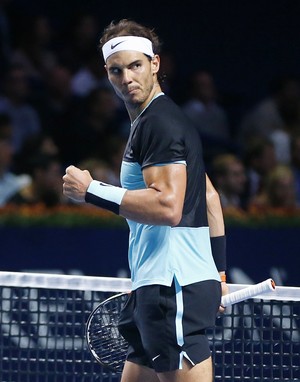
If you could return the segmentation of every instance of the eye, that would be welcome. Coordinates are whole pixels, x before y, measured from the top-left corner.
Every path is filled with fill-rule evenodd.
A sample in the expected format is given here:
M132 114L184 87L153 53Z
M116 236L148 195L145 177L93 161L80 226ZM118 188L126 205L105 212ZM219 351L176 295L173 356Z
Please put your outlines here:
M131 70L138 70L142 67L142 63L140 62L134 62L130 67Z
M109 67L109 73L112 75L120 75L121 71L119 68L115 67L111 67L110 69Z

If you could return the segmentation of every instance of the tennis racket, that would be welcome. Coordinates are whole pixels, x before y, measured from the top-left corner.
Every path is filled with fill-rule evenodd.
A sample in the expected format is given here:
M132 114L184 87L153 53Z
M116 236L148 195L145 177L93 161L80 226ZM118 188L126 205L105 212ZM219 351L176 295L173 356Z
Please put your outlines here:
M122 371L126 357L128 348L128 342L120 335L118 328L119 314L128 298L129 293L119 293L107 299L99 304L90 315L86 324L86 338L89 350L94 357L102 366L106 367L112 371L119 373Z
M103 366L108 368L114 372L118 373L122 372L128 349L128 342L120 335L118 328L118 321L120 312L128 298L129 293L120 293L107 299L99 304L90 315L87 321L86 328L86 338L89 350L95 359ZM264 293L275 290L275 283L271 278L259 283L228 294L222 297L221 305L224 307L240 302Z

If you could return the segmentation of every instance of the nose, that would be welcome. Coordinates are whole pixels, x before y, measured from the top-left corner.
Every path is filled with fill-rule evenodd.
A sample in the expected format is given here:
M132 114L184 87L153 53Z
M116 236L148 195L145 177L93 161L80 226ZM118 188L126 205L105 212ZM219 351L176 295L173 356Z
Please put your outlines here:
M130 71L128 69L124 69L123 72L122 83L125 84L129 84L132 80L131 81Z

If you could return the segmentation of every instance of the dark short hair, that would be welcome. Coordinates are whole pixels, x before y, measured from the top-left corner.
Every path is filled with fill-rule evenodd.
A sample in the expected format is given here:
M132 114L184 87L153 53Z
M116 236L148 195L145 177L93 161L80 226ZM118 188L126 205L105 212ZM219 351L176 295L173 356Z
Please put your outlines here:
M155 32L153 28L148 27L138 23L132 20L126 19L121 19L119 22L113 21L104 29L101 39L100 37L99 51L105 43L111 39L120 36L134 36L143 37L148 39L152 42L153 50L154 54L159 54L161 49L161 42L159 38Z

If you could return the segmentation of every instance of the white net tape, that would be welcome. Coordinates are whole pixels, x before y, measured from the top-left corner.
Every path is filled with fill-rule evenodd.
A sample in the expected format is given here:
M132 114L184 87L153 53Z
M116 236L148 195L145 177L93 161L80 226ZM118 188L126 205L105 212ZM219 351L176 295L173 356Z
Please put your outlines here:
M72 290L93 291L128 292L131 288L131 281L127 278L103 277L75 275L68 275L41 273L17 272L6 272L0 271L0 286L24 287L54 289ZM275 291L265 292L254 297L258 299L289 301L300 301L300 288L285 286L276 286ZM243 284L228 284L230 293L249 287L249 285Z

